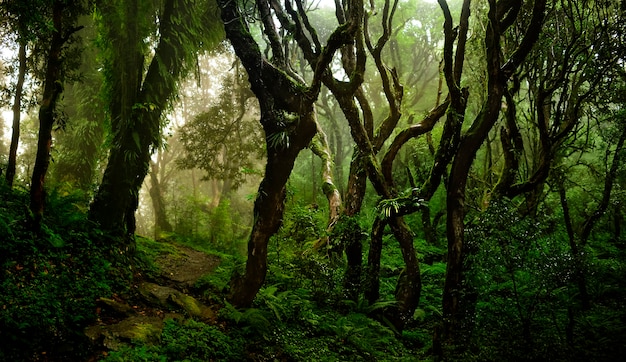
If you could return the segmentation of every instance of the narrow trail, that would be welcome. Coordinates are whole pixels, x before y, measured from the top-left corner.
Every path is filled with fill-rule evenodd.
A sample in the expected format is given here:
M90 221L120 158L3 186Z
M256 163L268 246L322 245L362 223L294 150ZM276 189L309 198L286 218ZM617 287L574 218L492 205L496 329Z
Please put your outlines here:
M85 334L93 343L97 351L96 355L106 355L109 350L116 350L133 341L141 341L147 343L157 342L166 320L171 319L183 320L191 318L209 323L215 323L217 307L204 304L197 292L194 295L194 285L199 279L215 270L220 263L219 257L181 245L171 243L171 252L160 254L153 261L158 270L152 277L139 277L128 295L122 296L115 294L110 298L100 298L98 302L98 322L85 328Z
M181 254L168 254L162 255L156 258L155 262L161 271L161 276L182 288L188 288L193 286L198 279L214 270L219 265L220 261L219 257L181 245L175 245Z

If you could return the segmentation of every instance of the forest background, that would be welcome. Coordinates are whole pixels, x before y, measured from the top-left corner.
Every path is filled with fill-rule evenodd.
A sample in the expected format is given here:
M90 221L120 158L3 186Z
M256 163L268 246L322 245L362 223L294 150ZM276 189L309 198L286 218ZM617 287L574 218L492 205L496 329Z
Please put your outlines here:
M113 360L311 360L499 360L613 360L626 351L624 199L626 122L626 1L556 0L497 1L355 0L328 2L303 1L161 0L104 1L66 0L1 1L0 6L2 112L0 234L3 272L0 320L3 359L50 360L101 358ZM129 338L121 347L88 340L82 330L104 320L103 302L138 304L137 282L158 280L152 258L174 245L192 247L220 258L219 267L185 290L221 313L207 321L188 311L158 329L156 340ZM60 348L73 343L86 348Z

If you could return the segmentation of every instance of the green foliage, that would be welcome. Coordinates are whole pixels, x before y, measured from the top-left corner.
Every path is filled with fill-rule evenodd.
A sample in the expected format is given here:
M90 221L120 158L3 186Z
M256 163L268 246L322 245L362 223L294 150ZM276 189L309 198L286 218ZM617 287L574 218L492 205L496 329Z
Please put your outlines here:
M324 215L317 208L301 203L296 203L290 211L285 216L283 225L277 236L277 240L284 240L285 242L298 244L303 247L305 243L314 241L318 239L324 234L325 222Z
M280 150L289 148L290 144L290 138L288 130L282 130L268 135L267 134L266 141L267 144L270 149L275 149Z
M240 360L242 355L241 342L233 339L213 326L191 320L181 323L174 320L167 320L161 338L162 351L168 356L170 360L180 360L203 361L211 360L228 361L235 361Z
M113 362L124 362L128 361L147 362L167 362L167 357L160 354L159 351L152 347L148 346L131 346L125 345L117 351L112 351L104 361Z
M171 236L179 242L192 245L197 248L226 253L230 255L245 255L245 239L249 231L244 217L234 210L229 198L223 197L217 207L213 208L207 207L208 202L207 198L197 199L188 197L178 202L173 207L177 209L174 227L175 234Z
M376 321L360 313L351 313L344 315L337 312L335 308L320 308L311 298L311 293L305 289L285 290L276 285L270 285L260 290L254 308L238 310L227 304L221 312L222 317L235 323L238 332L247 340L251 342L249 349L260 349L258 353L264 356L281 356L287 360L302 361L332 361L341 360L358 361L381 360L411 360L412 356L395 337L393 332Z
M28 194L22 192L3 189L0 197L3 201L0 207L0 240L0 266L3 271L0 281L0 330L3 336L0 351L0 360L23 360L37 353L44 352L52 358L72 359L88 351L80 345L86 343L85 337L81 335L82 329L96 318L95 302L97 298L109 295L113 289L122 290L128 276L124 270L120 273L115 264L119 251L112 250L106 236L93 227L80 211L80 204L85 200L76 195L61 196L53 191L48 198L49 215L44 220L40 233L31 232L24 212Z
M184 169L198 168L205 172L204 180L222 180L226 186L225 193L238 189L249 177L263 155L262 139L260 126L254 118L256 106L253 102L245 72L238 68L235 72L228 72L220 78L222 86L216 102L206 111L198 114L180 128L180 138L184 148L184 154L177 160L178 166Z
M601 294L597 288L609 285L613 288L624 283L603 276L597 277L598 271L605 269L596 262L575 264L565 231L553 227L555 219L546 216L535 219L520 216L510 204L493 204L489 210L480 217L468 233L470 256L465 267L469 268L464 297L470 309L470 317L466 322L473 326L471 337L478 361L488 357L512 361L522 354L529 360L567 360L573 358L607 360L608 356L619 354L620 347L615 343L626 334L623 326L609 322L624 317L623 308L619 307L610 312L600 304L587 311L580 308L577 267L582 268L588 288L597 299ZM609 268L625 269L622 263L612 258ZM613 298L618 296L614 294L608 299L622 306L623 302ZM624 297L623 292L614 288L612 292ZM473 297L475 310L471 312ZM605 241L597 243L606 246Z
M164 328L160 337L160 343L156 345L147 345L127 346L110 354L105 360L113 362L122 361L144 361L148 362L177 361L199 362L204 361L240 361L243 356L242 341L234 339L227 335L214 326L192 320L181 322L170 318L164 324Z
M219 204L215 209L211 211L209 218L209 228L210 242L217 248L223 250L228 250L232 245L234 240L233 221L230 205L230 201L226 198L222 198Z
M231 277L234 273L239 271L243 265L244 261L241 256L225 254L217 252L212 252L220 257L220 264L209 274L202 277L196 281L194 288L202 292L204 297L210 299L215 300L220 303L223 301L223 294L228 288Z
M379 217L386 219L398 213L401 208L419 208L427 206L427 202L423 199L415 197L419 192L419 189L409 189L401 193L398 198L390 199L384 199L379 202L377 206L377 209L379 213Z
M244 336L260 336L265 339L269 339L271 334L274 332L273 325L271 321L271 312L257 308L247 308L240 310L228 303L225 306L220 312L221 317L234 323L240 329L240 333Z

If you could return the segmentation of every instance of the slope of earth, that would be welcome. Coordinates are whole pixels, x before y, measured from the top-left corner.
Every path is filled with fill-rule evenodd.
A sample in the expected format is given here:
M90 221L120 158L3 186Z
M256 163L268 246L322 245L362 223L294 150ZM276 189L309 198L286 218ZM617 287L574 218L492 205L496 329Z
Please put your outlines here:
M194 284L201 278L211 273L220 263L220 257L172 242L164 240L156 242L146 239L138 239L138 248L145 270L137 270L135 283L126 295L115 294L110 298L101 297L98 301L98 322L85 329L85 334L93 343L97 352L93 358L94 361L135 343L157 343L167 322L171 320L181 323L191 319L209 324L215 324L217 306L206 305L200 295L194 295Z

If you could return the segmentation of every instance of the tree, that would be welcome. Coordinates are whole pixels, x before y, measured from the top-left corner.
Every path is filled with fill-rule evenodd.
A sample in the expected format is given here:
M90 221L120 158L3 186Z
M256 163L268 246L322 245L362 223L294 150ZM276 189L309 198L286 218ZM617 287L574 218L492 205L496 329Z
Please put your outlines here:
M19 145L21 113L29 104L23 104L24 93L24 89L26 77L29 70L27 47L31 46L31 58L33 57L38 43L43 43L48 35L44 29L44 24L49 13L46 2L42 1L38 1L30 3L26 3L18 1L7 1L2 3L0 9L3 15L2 18L5 26L15 37L18 47L17 57L18 61L15 85L13 91L13 103L12 108L13 114L12 133L7 166L5 178L8 185L12 186L15 179L17 151ZM34 76L37 73L35 69L30 69ZM4 34L6 38L10 34Z
M164 199L164 194L167 183L167 177L166 172L167 166L172 160L171 156L167 157L162 150L158 150L156 156L156 160L151 160L149 173L150 179L150 183L149 194L152 201L155 222L154 225L154 235L155 239L160 238L162 233L168 233L173 231L173 228L167 217L166 207Z
M284 210L285 185L293 167L295 159L299 152L309 145L317 129L316 113L313 104L320 92L321 78L326 72L336 50L352 41L360 26L362 3L358 0L350 3L355 10L348 22L338 28L332 33L324 47L318 42L313 53L309 54L312 60L313 77L307 86L301 77L294 73L271 17L272 10L277 17L285 14L278 4L259 0L255 2L260 16L263 31L268 40L272 58L267 60L251 35L247 24L247 20L237 7L237 3L230 1L219 1L226 30L226 34L247 72L251 88L259 102L261 124L265 133L267 160L264 177L260 184L254 207L254 223L248 244L248 255L245 274L241 276L235 276L231 282L230 300L236 307L249 306L263 283L267 268L267 246L269 239L280 227ZM301 11L302 3L298 2Z
M52 129L57 118L56 113L56 106L63 89L64 75L64 48L74 33L83 27L75 27L77 15L85 11L86 4L79 2L69 4L60 0L54 0L51 5L51 21L54 27L49 42L49 48L46 58L46 68L43 83L43 90L41 104L39 110L39 130L37 146L37 152L31 180L30 195L30 209L33 214L35 228L39 227L44 211L45 193L44 189L45 179L49 165L52 140Z
M243 70L239 62L235 60L232 72L226 73L221 80L221 92L218 96L218 101L206 111L195 115L193 119L188 121L179 129L181 142L184 148L183 156L178 158L177 164L184 169L198 168L205 172L203 179L209 181L219 183L213 195L212 207L216 207L222 197L239 188L245 180L247 174L253 171L256 163L261 155L261 138L260 131L255 121L249 118L255 114L256 106L253 102L254 96L249 90L249 86Z
M445 0L439 0L445 19L444 73L450 94L451 101L445 126L450 130L449 147L444 158L451 158L451 167L447 187L447 209L446 230L448 242L448 252L446 278L443 293L443 323L440 341L437 334L434 344L438 347L439 343L446 347L459 345L460 297L463 280L463 251L466 185L470 169L477 152L500 115L502 101L507 82L524 60L539 37L544 18L546 0L539 0L532 2L532 15L528 20L525 32L511 52L502 53L502 36L518 19L522 3L497 3L490 1L487 15L488 19L485 34L485 65L487 78L486 91L487 97L484 101L479 112L466 132L460 136L467 104L467 91L461 88L461 83L470 15L470 1L464 1L458 31L453 30L452 18ZM453 62L453 41L457 39L456 54ZM447 133L444 127L444 138Z
M222 33L219 23L212 17L214 11L210 2L191 0L166 0L162 7L152 7L149 1L98 2L98 8L101 13L107 41L107 51L109 55L108 83L109 89L109 114L112 132L112 145L103 178L90 209L90 219L99 223L103 228L121 236L133 236L135 229L134 214L138 204L138 192L148 171L151 152L160 145L162 114L176 95L177 84L192 67L197 53L216 44L221 39ZM145 73L144 65L149 55L143 42L149 35L158 36L158 43ZM144 11L158 18L158 31L152 23L147 24L136 20L145 18Z

